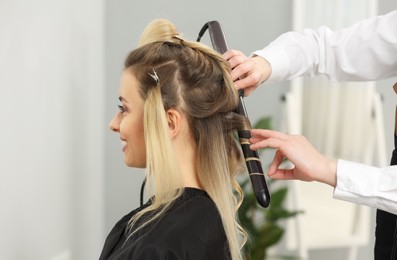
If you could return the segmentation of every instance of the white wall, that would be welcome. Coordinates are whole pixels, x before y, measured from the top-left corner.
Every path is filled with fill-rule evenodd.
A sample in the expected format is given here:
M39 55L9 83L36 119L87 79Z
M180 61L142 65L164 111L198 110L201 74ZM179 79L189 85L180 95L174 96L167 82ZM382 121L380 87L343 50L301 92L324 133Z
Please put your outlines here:
M103 111L103 88L104 84L103 65L103 4L99 1L54 1L50 0L30 1L10 1L0 1L0 111L1 115L0 148L0 259L10 260L83 259L93 259L98 258L104 236L103 225L102 191L103 187Z

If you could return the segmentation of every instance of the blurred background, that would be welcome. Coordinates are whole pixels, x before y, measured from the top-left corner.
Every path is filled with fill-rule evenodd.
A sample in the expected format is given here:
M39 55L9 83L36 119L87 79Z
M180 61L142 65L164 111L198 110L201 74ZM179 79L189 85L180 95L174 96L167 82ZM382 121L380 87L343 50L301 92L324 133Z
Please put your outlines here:
M119 137L108 129L108 123L117 110L118 86L124 59L129 51L136 47L141 33L146 25L155 18L164 18L171 20L187 39L195 39L203 24L211 20L220 20L231 48L240 50L248 55L253 51L262 48L280 34L296 27L296 11L302 1L271 0L256 0L241 2L205 0L190 2L180 0L158 1L114 0L110 1L86 0L15 0L0 0L0 110L2 123L0 133L0 260L75 260L98 259L106 236L117 220L139 205L139 195L143 174L142 170L128 168L124 165ZM246 106L252 122L266 115L273 117L274 129L281 129L283 105L281 97L291 89L291 82L282 82L261 87L252 95L246 98ZM395 95L391 87L397 79L389 79L376 82L376 90L381 94L387 157L391 154L393 142ZM369 238L368 243L360 247L358 255L361 260L373 259L374 229L374 210L371 208ZM344 249L329 249L309 251L309 259L346 259ZM369 13L383 14L397 8L397 2L393 0L371 1ZM348 1L334 1L346 5L346 12L333 14L335 21L342 20L361 5L361 1Z

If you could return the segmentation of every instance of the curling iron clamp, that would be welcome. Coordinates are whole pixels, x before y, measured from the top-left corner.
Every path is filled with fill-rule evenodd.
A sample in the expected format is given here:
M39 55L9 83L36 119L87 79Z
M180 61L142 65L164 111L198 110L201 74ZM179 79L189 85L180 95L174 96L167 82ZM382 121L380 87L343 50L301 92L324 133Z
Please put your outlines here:
M242 130L238 132L239 139L243 154L245 158L246 164L255 196L256 196L257 202L263 207L268 207L270 202L270 196L269 192L264 176L263 171L259 157L258 152L250 149L250 145L249 140L251 138L251 134L249 130ZM208 28L213 48L217 51L222 54L228 50L228 46L224 34L220 25L218 21L210 21L205 24L200 31L197 39L198 43ZM248 119L247 111L246 110L244 100L244 91L240 89L239 92L239 103L235 113L237 113L244 116Z

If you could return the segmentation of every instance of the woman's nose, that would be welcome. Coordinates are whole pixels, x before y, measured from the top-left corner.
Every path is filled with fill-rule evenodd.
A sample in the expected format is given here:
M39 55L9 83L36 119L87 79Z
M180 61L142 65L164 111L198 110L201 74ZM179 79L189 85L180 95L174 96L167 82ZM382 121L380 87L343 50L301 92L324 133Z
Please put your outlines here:
M111 130L115 132L119 132L119 126L120 122L119 118L118 113L117 113L110 122L109 125L110 130Z

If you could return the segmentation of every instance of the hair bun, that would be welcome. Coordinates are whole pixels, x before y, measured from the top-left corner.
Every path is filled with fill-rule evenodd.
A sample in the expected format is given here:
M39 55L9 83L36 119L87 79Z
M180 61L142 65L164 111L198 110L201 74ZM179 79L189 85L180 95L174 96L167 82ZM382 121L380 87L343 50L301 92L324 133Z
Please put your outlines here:
M157 19L149 23L145 29L142 34L138 45L139 47L149 43L161 41L167 41L176 43L180 43L183 39L181 35L178 32L174 24L169 21L165 19Z

